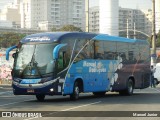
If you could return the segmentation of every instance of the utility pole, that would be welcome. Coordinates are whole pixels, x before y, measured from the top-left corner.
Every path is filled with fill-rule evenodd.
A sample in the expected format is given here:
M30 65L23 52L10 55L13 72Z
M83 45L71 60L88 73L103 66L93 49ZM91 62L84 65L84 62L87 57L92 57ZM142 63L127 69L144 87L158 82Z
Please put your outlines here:
M135 21L134 24L134 39L136 39L136 30Z
M127 38L129 38L129 21L127 17Z
M85 6L86 18L86 32L89 32L89 0L85 0Z
M151 56L151 65L155 66L156 64L156 39L155 26L155 0L152 0L152 20L153 18L152 23L152 43Z

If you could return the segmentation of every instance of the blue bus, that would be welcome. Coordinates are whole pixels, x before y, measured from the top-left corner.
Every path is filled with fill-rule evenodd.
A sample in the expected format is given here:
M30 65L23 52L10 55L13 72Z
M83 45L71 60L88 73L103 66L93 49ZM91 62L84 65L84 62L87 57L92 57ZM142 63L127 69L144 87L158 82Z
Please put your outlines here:
M16 95L35 95L38 101L43 101L46 95L70 95L70 100L76 100L79 98L79 94L83 92L93 92L94 95L104 95L108 91L114 92L118 92L122 95L132 95L134 89L141 89L149 87L150 83L150 48L149 43L145 40L138 40L106 35L107 34L99 34L80 32L49 32L47 33L41 33L29 35L24 38L20 41L18 45L13 46L7 49L6 54L6 59L9 60L9 52L16 48L16 52L13 54L14 62L13 69L11 73L13 80L12 84L13 88L13 93Z

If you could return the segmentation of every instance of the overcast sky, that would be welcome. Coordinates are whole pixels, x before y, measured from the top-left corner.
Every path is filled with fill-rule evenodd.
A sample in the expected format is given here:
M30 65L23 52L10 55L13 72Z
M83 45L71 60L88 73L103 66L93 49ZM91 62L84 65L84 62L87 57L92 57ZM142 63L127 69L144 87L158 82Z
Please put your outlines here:
M4 5L8 4L6 3L11 3L15 1L13 0L0 0L0 9L2 9Z

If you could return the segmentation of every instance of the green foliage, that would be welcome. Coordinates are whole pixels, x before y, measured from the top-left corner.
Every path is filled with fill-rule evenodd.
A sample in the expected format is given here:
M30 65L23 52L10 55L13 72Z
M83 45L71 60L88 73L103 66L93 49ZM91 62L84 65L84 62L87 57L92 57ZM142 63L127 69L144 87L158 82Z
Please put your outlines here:
M54 32L58 31L59 30L54 27L50 30Z
M82 30L78 27L73 26L75 25L64 25L66 26L61 27L63 28L57 29L54 27L53 26L52 31L56 31L54 32L59 31L75 31L82 32Z
M22 38L25 37L25 34L18 33L8 32L2 32L4 33L0 33L0 48L5 48L15 45L17 45Z

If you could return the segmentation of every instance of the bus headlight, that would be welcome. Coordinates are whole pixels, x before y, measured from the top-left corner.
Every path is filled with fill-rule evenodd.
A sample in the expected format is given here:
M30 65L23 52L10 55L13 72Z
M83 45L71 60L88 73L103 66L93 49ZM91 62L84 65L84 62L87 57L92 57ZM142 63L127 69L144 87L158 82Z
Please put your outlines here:
M51 87L50 92L53 92L55 90L52 88Z

